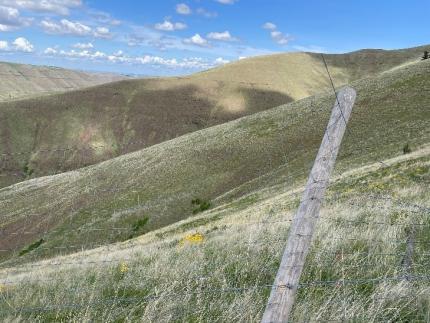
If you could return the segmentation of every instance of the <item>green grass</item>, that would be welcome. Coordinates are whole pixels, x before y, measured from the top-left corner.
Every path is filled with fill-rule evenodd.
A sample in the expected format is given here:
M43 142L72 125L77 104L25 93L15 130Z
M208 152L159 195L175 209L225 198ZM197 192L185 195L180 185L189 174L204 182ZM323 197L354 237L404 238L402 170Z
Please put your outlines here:
M275 222L293 217L295 196L285 187L274 193L260 189L258 199L249 200L247 205L235 204L237 208L226 205L160 230L164 235L162 241L156 234L143 236L130 245L120 244L84 253L56 259L55 263L66 263L61 266L52 266L49 261L34 268L18 267L7 273L8 280L17 283L2 289L1 296L6 301L0 303L0 314L3 320L32 321L100 321L109 322L132 321L207 322L257 322L261 318L270 290L267 286L273 282L288 231L289 222ZM426 280L408 283L401 280L389 280L378 283L365 282L354 284L305 285L309 282L389 278L403 274L401 262L408 233L401 224L420 222L430 224L430 213L414 214L414 210L386 200L373 200L370 195L376 192L361 190L370 183L388 183L388 190L377 193L402 202L430 207L427 185L428 173L423 181L408 175L430 166L430 156L428 149L417 155L411 154L384 161L387 166L375 165L338 178L330 187L307 262L293 313L293 321L327 321L342 318L349 322L385 321L427 321L430 314L428 303L430 283ZM417 244L414 253L414 275L429 275L429 262L425 246ZM179 244L179 240L189 233L207 231L215 226L220 229L204 234L204 241L199 244ZM397 225L367 225L362 221L385 222L391 217ZM419 227L417 231L417 241L428 235L428 227ZM352 225L348 222L328 220L334 218L363 222ZM403 175L405 180L399 181L395 175ZM20 279L30 280L20 285ZM125 262L127 270L120 270ZM393 245L393 241L405 242Z
M122 76L106 73L88 73L47 66L39 66L0 62L0 72L2 76L2 81L0 85L0 101L13 100L31 97L40 96L84 88L126 78Z
M23 240L0 237L1 243L26 253L4 253L0 271L0 318L5 321L103 321L110 322L145 321L196 322L218 321L258 322L262 315L286 240L291 219L298 204L301 190L317 152L334 100L332 93L325 93L220 125L202 130L88 167L59 175L33 179L0 190L0 222L5 233L17 228L37 232ZM423 223L415 231L416 241L429 241L430 214L409 205L430 206L428 187L430 172L429 96L421 91L422 87L430 87L430 62L420 62L353 83L358 93L356 105L340 153L301 283L334 280L388 279L381 283L309 285L300 289L293 314L293 321L344 319L353 322L384 321L429 321L429 281L410 282L388 278L405 274L402 262L413 223ZM428 276L429 260L426 244L417 243L414 249L412 274ZM186 242L185 236L198 233L205 237L201 243ZM22 140L22 144L32 148L33 142ZM412 152L403 154L406 142ZM395 200L376 199L372 196L390 197Z
M91 246L125 240L131 233L110 230L117 227L131 228L134 222L145 216L151 219L145 226L146 233L192 216L195 208L190 202L198 196L205 201L211 201L212 209L228 202L247 203L240 199L262 189L290 187L303 183L316 155L335 97L328 93L282 106L228 123L192 133L143 150L76 171L55 176L36 179L0 190L2 213L0 217L3 228L23 226L35 230L43 217L43 224L56 231L46 235L46 250L35 250L27 260L55 255L59 251L48 247L82 247L66 249L62 252L71 252L81 249L84 245ZM410 79L430 87L429 62L424 61L372 78L352 83L358 93L356 105L338 159L337 172L347 171L359 166L403 154L403 146L406 137L413 151L430 141L430 132L428 126L430 97L414 86L410 86ZM13 245L19 249L23 248L22 241L16 240ZM41 235L35 234L32 239L40 239ZM2 254L4 260L13 255ZM380 183L379 191L384 188L385 183ZM420 172L410 176L420 178ZM266 129L263 134L255 129ZM90 229L104 229L96 232Z

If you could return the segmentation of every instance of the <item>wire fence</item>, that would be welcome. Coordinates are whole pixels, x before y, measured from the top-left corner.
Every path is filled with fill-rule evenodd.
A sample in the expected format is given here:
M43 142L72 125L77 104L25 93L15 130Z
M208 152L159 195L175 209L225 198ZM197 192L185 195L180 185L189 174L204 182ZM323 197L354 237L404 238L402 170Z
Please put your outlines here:
M192 294L205 294L209 293L224 294L238 294L258 290L269 290L273 288L288 288L284 286L277 286L267 284L255 286L234 286L227 288L213 288L209 286L196 290L171 293L161 295L153 294L143 297L121 297L94 299L89 303L66 303L51 305L47 304L39 307L24 307L12 309L14 313L19 314L71 310L95 306L135 304L141 306L158 298L179 297ZM325 288L348 288L348 286L364 286L388 283L405 282L424 285L429 287L430 277L425 269L430 264L430 253L419 253L419 259L429 258L424 264L415 264L414 270L423 269L424 274L413 274L366 278L322 280L315 280L303 281L298 285L299 290L324 287ZM124 262L136 262L136 257L117 257L112 259L105 259L87 260L82 257L80 261L74 260L63 260L45 261L38 263L21 264L19 268L12 268L1 271L3 275L12 277L20 273L27 273L38 268L50 268L61 267L70 268L76 266L95 267L116 266ZM316 253L320 259L327 259L333 256L332 265L339 264L339 256L346 257L345 262L350 271L354 266L361 269L374 267L376 262L383 258L391 258L400 260L405 256L405 252L374 252L357 250L337 252L321 252L317 249L310 253ZM327 217L322 215L320 220L345 225L364 225L393 227L391 226L420 227L424 228L430 226L430 222L386 222L367 220L352 220L339 217ZM414 203L408 203L385 195L365 194L357 200L380 201L389 201L408 214L419 214L424 218L430 214L430 208ZM291 224L291 219L285 219L273 220L273 216L266 219L257 221L234 222L233 226L238 227L243 226L247 228L254 226L267 227ZM53 278L31 277L24 280L16 279L11 280L0 278L0 285L14 287L47 283L51 282ZM256 248L257 244L275 246L280 249L285 243L285 238L249 241L242 243ZM70 250L101 248L105 251L113 251L118 249L105 244L95 245L86 244L81 246L56 246L51 249L72 249ZM393 237L393 240L381 239L370 239L372 244L393 244L406 245L408 241ZM363 242L369 239L363 237L354 238L332 236L327 240L334 241L352 241ZM123 243L123 248L137 247L141 250L145 248L145 244L132 240ZM79 286L68 291L75 293L87 293L94 290ZM430 240L415 240L414 244L418 245L422 244L426 245L430 244ZM364 203L355 201L346 201L358 207L363 207ZM364 263L359 259L367 259L374 256L375 262ZM371 208L376 210L380 207L387 211L387 206L370 205ZM172 245L171 241L157 242L158 245ZM121 230L128 230L128 228L110 228L114 231ZM209 277L196 276L191 279L206 279ZM269 268L268 273L274 274L273 268ZM126 289L131 286L121 286L120 289ZM418 297L418 295L412 295L404 298ZM100 230L96 227L89 230ZM353 259L346 258L353 255ZM51 294L56 292L52 289Z
M324 260L319 265L340 266L343 272L356 268L358 275L363 274L363 270L371 271L381 259L391 259L389 263L397 263L396 267L388 269L385 276L317 279L305 271L305 279L296 286L264 284L234 284L235 278L224 287L218 288L204 283L197 288L184 287L173 290L148 290L147 286L137 284L116 286L118 294L114 297L104 296L101 290L96 297L87 297L94 294L94 287L83 287L81 283L76 286L62 289L62 293L83 294L84 301L78 302L74 300L40 304L40 306L9 306L8 299L19 287L41 289L52 281L54 277L43 277L38 269L45 268L55 269L80 267L93 268L115 268L124 263L138 263L138 256L119 257L114 254L120 249L144 250L148 247L156 245L158 249L173 247L179 245L177 239L161 241L142 242L138 240L129 240L113 245L103 243L86 243L71 245L39 246L34 250L42 255L45 250L55 254L91 251L99 247L106 254L98 259L94 257L66 258L52 258L51 253L44 259L37 259L33 262L3 265L0 269L0 309L4 310L0 315L29 315L46 312L73 311L85 308L122 307L132 304L143 307L160 299L165 301L172 298L184 298L189 296L213 294L223 298L225 294L240 295L253 292L267 296L271 289L299 288L299 292L323 288L332 290L358 287L364 290L370 285L376 285L406 283L411 285L407 295L394 295L396 301L416 299L430 294L430 274L427 270L430 260L430 240L425 233L430 225L430 207L384 194L364 193L357 197L330 197L325 201L319 201L330 205L338 203L344 206L380 212L400 211L407 215L400 219L396 218L374 219L369 216L357 219L322 214L319 219L323 225L334 228L330 234L315 237L316 242L323 239L336 243L357 243L358 247L333 251L321 250L321 244L315 243L309 256L312 264L312 259ZM0 153L1 158L35 154L51 154L72 152L84 154L100 149L108 149L125 150L134 145L146 146L145 140L137 140L119 145L93 145L89 147L62 147L44 148L8 153ZM282 218L275 219L269 214L263 220L230 222L221 220L215 221L211 224L233 228L258 226L262 230L277 229L286 234L292 221L291 215L281 211ZM54 234L63 234L65 230L57 230L48 227L0 230L0 239L14 239L18 237L35 236L42 238ZM285 246L286 236L275 236L274 238L242 240L241 246L251 248L262 246L269 246L279 251ZM75 223L79 234L87 233L108 232L115 234L130 234L133 228L116 226L108 227L82 227L82 223ZM393 236L380 238L358 232L355 237L350 231L345 231L343 235L336 235L336 228L358 228L366 233L370 230L388 230L395 227L403 233L394 232ZM92 190L96 195L105 192L119 194L129 192L130 187L115 187L103 188L96 187ZM295 209L303 192L299 191L288 195L291 202L281 204L284 210ZM271 87L270 83L240 82L233 82L222 80L210 80L219 84L228 83L253 87ZM282 177L283 182L307 176L309 172L305 169ZM275 273L275 266L260 267L260 272L273 280ZM23 248L0 248L0 255L18 254ZM344 321L365 318L345 315L339 319L325 318L321 321ZM393 300L392 296L370 294L371 301ZM188 277L190 281L211 281L211 276L195 275ZM128 289L142 289L142 296L126 296ZM363 147L348 161L353 162L361 159L360 155L368 151ZM26 177L25 173L13 171L0 176ZM91 218L105 212L112 215L112 211L91 211L86 214ZM175 319L183 320L194 310L188 309ZM48 288L41 293L57 295L58 290ZM311 113L321 113L327 109L311 107ZM381 252L389 245L395 245L394 252ZM144 276L140 273L139 277L157 281L159 276ZM385 161L377 160L381 167L389 167ZM45 213L30 214L38 218L44 218ZM350 301L345 298L343 308L350 306ZM301 158L287 158L286 163L290 163ZM72 217L70 221L70 230L74 230ZM146 187L134 187L135 190L144 190ZM291 121L287 126L300 125ZM372 245L374 250L368 250L367 245ZM412 255L407 251L412 245ZM62 172L61 167L53 173ZM334 90L333 79L329 79ZM355 135L348 129L350 137ZM7 293L1 289L7 286ZM415 291L412 286L420 286ZM221 245L218 252L223 253ZM393 320L399 317L393 314ZM28 77L19 73L17 76ZM268 157L269 164L273 161ZM267 175L263 173L259 178Z

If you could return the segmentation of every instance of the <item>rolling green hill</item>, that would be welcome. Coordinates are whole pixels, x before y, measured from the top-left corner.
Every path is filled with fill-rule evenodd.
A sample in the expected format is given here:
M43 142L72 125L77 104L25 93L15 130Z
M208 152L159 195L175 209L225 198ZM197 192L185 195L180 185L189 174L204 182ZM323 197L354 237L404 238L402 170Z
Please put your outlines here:
M280 185L292 188L304 180L316 154L334 101L334 95L328 92L230 122L191 133L163 143L91 166L62 174L30 180L0 190L1 228L3 233L0 242L5 249L15 249L17 252L3 252L3 259L12 258L27 260L53 255L61 251L73 252L85 247L126 240L134 236L160 228L192 216L197 204L192 200L201 199L197 205L203 211L211 202L212 207L235 201L256 191ZM337 172L347 171L362 165L401 155L406 144L414 149L429 143L430 97L423 89L430 89L430 62L424 61L352 83L359 94L337 164ZM42 238L44 248L38 249L16 258L16 253ZM15 231L28 233L21 235L11 236ZM121 228L118 232L110 228Z
M57 175L29 180L0 190L0 215L3 261L0 271L0 318L5 321L82 322L100 321L189 322L259 322L278 267L290 222L298 204L303 185L316 154L335 99L333 94L327 92L189 134L85 168ZM430 88L430 61L422 61L351 83L359 94L341 150L301 282L292 318L294 322L312 321L387 322L426 322L430 316L428 254L430 215L430 199L428 188L430 181L430 96L426 90ZM404 265L413 235L413 266ZM413 152L403 153L407 143ZM4 251L16 248L14 253Z
M222 67L183 78L128 80L61 94L5 103L0 104L0 151L2 158L0 188L27 179L76 169L160 143L188 133L249 115L320 93L330 88L329 80L320 56L312 53L291 53L246 59ZM337 86L384 72L418 61L424 47L393 51L365 50L347 54L325 55L334 80Z
M127 77L118 75L106 73L89 73L48 66L40 66L0 62L0 75L1 79L0 86L0 101L20 99L24 98L51 94L61 92L69 91L125 79Z

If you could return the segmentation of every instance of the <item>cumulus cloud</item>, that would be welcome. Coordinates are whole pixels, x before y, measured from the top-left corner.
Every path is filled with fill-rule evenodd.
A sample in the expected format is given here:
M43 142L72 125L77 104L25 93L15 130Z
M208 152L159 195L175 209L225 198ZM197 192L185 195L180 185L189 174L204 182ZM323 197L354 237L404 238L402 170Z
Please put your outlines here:
M49 47L44 50L44 54L49 55L54 55L58 53L58 51L56 49Z
M91 27L90 27L79 22L67 20L68 19L62 19L59 23L48 20L44 20L41 22L41 26L46 33L53 34L73 35L80 36L85 36L90 35L92 31Z
M176 11L178 14L185 15L190 15L192 12L191 8L186 4L182 3L181 3L176 6Z
M130 56L120 50L112 54L108 54L98 51L95 52L90 50L68 50L70 51L59 50L52 48L46 48L44 52L45 55L63 57L75 60L78 59L82 59L94 61L102 61L114 64L149 65L153 67L165 67L171 69L199 70L212 68L218 66L229 63L229 61L221 57L218 58L212 61L198 57L192 57L180 59L172 58L165 58L158 56L149 55L139 56Z
M96 27L95 30L89 26L77 21L71 21L66 19L62 19L61 21L57 22L49 20L42 20L40 25L45 32L49 34L65 35L82 36L93 36L98 38L102 38L109 39L113 36L108 28L104 27Z
M210 39L220 41L224 41L228 42L237 41L237 38L233 37L232 36L229 31L225 31L223 32L212 32L207 35L207 38Z
M183 30L187 28L187 25L183 23L174 23L168 20L166 20L162 23L159 23L155 24L154 28L157 30L164 31L170 31Z
M34 47L27 39L23 37L18 37L20 38L14 39L16 40L12 43L16 51L27 52L29 53L34 51Z
M77 43L72 46L72 47L80 49L90 49L94 48L94 45L93 44L89 42L90 43Z
M264 29L268 30L273 41L277 43L279 45L287 45L294 38L287 34L283 33L278 30L276 24L275 24L271 22L267 22L261 27Z
M186 44L197 45L195 46L205 47L209 46L209 42L199 34L198 33L193 36L184 40L183 42Z
M11 7L34 12L47 13L52 13L60 15L70 15L70 9L78 8L83 5L82 0L0 0L0 5Z
M94 60L99 59L105 59L108 57L105 53L98 51L93 52L88 50L84 50L76 51L78 50L73 50L67 51L62 50L58 51L52 52L50 54L66 57L74 59L79 59L77 58Z
M28 18L24 18L20 16L20 13L18 9L10 7L0 5L0 31L11 31L19 28L24 26L28 26L31 23L32 19Z
M275 30L276 31L271 31L271 33L270 33L272 38L277 44L282 45L286 45L294 38L287 34L283 34L282 32Z
M34 47L26 38L22 37L18 37L10 44L6 41L0 41L0 51L21 52L29 53L34 52Z
M213 61L209 61L199 57L195 57L185 58L181 60L174 59L167 59L157 56L153 56L148 55L136 58L137 62L144 65L155 65L162 66L174 69L207 69L211 68L228 63L228 61L220 57Z
M268 22L267 22L263 25L263 29L270 30L276 30L277 28L277 27L274 23Z
M94 36L98 38L102 38L109 39L113 37L113 36L110 31L109 28L105 27L97 27L94 33Z

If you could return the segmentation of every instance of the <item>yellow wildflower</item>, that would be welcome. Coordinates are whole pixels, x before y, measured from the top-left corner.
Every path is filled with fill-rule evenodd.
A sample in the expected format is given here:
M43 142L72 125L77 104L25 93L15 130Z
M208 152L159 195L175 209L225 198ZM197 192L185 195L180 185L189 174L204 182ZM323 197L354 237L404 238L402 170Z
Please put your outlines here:
M204 237L203 234L199 233L195 233L191 234L187 234L180 242L180 245L184 245L185 243L196 244L202 243L204 241Z
M127 263L123 262L119 265L119 272L123 274L127 273L129 270L129 265L128 267Z

